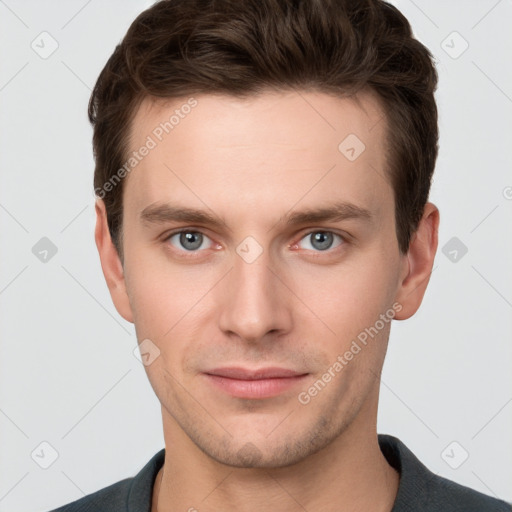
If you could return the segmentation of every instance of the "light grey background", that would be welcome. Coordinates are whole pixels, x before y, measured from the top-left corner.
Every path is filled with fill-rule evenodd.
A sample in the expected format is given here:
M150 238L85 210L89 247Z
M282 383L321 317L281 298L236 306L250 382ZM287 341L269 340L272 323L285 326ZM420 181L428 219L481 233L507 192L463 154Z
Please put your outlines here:
M159 404L133 351L136 347L134 328L117 314L104 281L93 237L94 223L93 166L90 127L85 114L90 91L104 63L136 15L152 3L148 0L0 1L0 151L1 171L0 204L1 253L0 278L0 512L45 511L137 473L155 452L164 446ZM511 149L512 91L511 40L512 4L511 0L449 1L403 0L394 2L410 20L416 36L435 54L439 73L440 151L431 197L441 210L440 244L431 280L421 310L407 322L394 322L382 380L378 431L397 436L434 472L485 493L512 501L512 321L512 196ZM45 264L31 250L45 236L58 248ZM40 53L52 50L53 39L59 44L55 52L44 59L31 48L32 41ZM52 462L52 449L41 442L49 443L59 456L46 470L39 465ZM449 245L441 251L454 236L460 247ZM469 249L462 255L461 242Z

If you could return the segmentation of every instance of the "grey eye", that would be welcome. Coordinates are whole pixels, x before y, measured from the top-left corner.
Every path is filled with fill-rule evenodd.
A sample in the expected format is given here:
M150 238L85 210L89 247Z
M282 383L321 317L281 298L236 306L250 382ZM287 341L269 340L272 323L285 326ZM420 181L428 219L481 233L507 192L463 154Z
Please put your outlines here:
M310 250L325 251L332 248L333 243L336 236L341 240L343 240L341 236L335 233L327 231L313 231L315 232L308 233L302 240L310 241L309 242L310 247L302 247ZM335 247L341 245L341 242L334 246Z
M195 251L201 247L207 238L202 233L194 231L181 231L170 236L169 240L173 245L179 249L182 248L188 251ZM178 237L179 242L179 246L176 246L172 241Z

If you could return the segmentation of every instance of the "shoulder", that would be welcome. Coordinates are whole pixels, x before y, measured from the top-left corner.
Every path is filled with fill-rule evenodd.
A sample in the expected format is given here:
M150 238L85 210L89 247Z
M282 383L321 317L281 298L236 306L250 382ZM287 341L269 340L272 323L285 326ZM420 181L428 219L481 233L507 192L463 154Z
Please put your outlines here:
M125 511L127 506L130 489L134 478L127 478L99 490L95 492L58 508L49 512L110 512Z
M436 510L450 511L457 512L461 511L468 512L512 512L512 505L502 500L486 495L468 487L464 486L440 476L433 474L431 481L427 481L427 492L433 505L437 507Z
M142 469L134 477L126 478L76 500L49 512L141 512L150 511L154 481L159 470L163 465L165 457L165 449L162 449L152 457Z
M404 443L397 438L389 435L379 434L378 438L380 447L389 464L395 468L400 474L400 480L398 492L392 512L414 511L419 512L512 512L512 505L502 500L494 498L435 474L426 467L412 452Z

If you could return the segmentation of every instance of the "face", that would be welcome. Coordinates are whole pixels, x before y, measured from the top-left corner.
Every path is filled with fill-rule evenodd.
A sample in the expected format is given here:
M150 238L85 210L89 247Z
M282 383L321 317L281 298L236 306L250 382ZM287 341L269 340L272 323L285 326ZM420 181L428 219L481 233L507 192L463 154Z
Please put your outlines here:
M399 253L395 228L393 191L387 179L384 140L387 127L377 99L368 92L354 98L338 98L320 93L270 92L244 100L226 96L197 95L186 109L187 98L166 103L144 100L133 121L129 151L151 146L125 179L123 229L125 302L117 295L116 306L123 316L134 323L139 343L145 340L156 358L144 368L162 405L164 430L169 437L193 447L216 461L240 467L278 467L302 461L338 439L353 439L375 428L379 379L387 344L391 318L401 308L396 302L407 259ZM178 109L171 128L165 124Z

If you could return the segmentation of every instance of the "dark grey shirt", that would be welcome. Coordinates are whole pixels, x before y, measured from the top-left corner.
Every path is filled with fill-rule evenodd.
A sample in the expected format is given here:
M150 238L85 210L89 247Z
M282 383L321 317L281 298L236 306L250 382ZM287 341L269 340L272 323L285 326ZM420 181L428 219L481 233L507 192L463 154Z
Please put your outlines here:
M493 498L439 476L428 470L400 440L390 435L379 434L378 439L381 450L389 463L400 473L399 489L391 512L512 512L512 506L504 501ZM153 486L156 476L164 461L165 448L154 455L135 477L127 478L61 507L51 512L150 512Z

